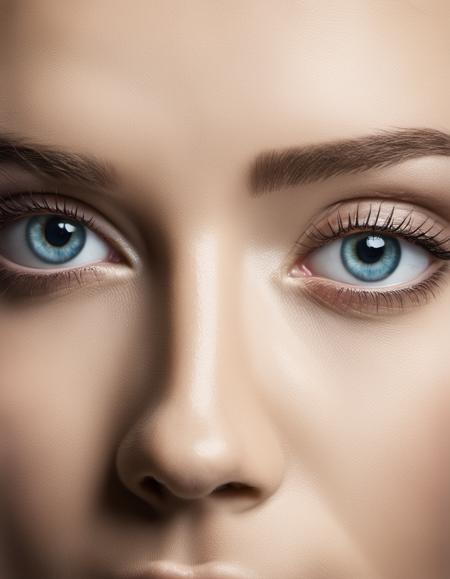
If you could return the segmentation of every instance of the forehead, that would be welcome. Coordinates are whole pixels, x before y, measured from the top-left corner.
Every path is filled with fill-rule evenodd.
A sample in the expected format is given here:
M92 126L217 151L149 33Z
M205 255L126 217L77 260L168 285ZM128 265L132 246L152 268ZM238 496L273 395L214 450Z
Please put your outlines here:
M287 0L191 1L173 0L133 1L85 0L71 3L54 0L17 0L2 3L1 98L0 125L32 137L97 153L99 149L119 163L131 158L162 167L171 167L171 158L183 174L206 168L229 169L266 147L287 146L349 136L391 126L449 126L450 61L449 7L446 2L345 0L333 2Z

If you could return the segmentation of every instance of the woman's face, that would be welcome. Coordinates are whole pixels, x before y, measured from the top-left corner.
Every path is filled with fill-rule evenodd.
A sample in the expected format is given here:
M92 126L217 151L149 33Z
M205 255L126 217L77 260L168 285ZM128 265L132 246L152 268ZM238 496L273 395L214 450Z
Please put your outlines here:
M448 340L450 317L450 32L448 3L428 1L196 1L74 2L5 0L1 3L0 98L0 381L1 542L5 577L51 579L223 578L296 579L444 579L449 576L450 474L450 364Z

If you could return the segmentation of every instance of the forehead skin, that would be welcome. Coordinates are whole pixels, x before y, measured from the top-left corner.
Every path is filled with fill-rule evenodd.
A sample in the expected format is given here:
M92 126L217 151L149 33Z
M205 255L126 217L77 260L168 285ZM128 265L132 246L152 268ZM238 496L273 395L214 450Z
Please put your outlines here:
M132 11L127 3L107 1L60 3L46 1L5 3L2 56L5 79L1 111L6 121L40 138L44 135L88 149L103 150L118 163L142 163L158 174L175 157L176 163L170 163L170 178L178 183L189 175L189 183L234 174L255 148L343 137L389 126L442 126L448 101L450 74L448 68L449 38L445 7L425 2L241 2L134 2ZM84 120L83 132L79 130L79 118ZM108 143L114 143L114 151L109 152Z
M105 198L74 194L113 218L140 249L148 247L151 227L161 232L171 256L169 316L171 325L166 369L152 367L162 330L152 279L137 278L104 291L76 289L64 298L14 310L0 304L2 375L0 416L15 456L17 487L9 495L20 537L41 554L48 577L65 578L60 556L67 555L79 569L124 565L127 560L170 558L193 563L211 559L236 560L256 570L258 577L292 579L446 579L450 567L443 540L448 525L450 408L448 346L450 291L448 283L438 300L408 315L378 320L352 320L274 291L268 280L309 220L330 204L364 186L368 177L350 177L256 200L248 197L246 177L249 162L263 150L359 136L392 127L429 127L450 132L450 9L447 1L360 1L201 0L103 1L12 0L0 2L0 127L5 131L105 160L115 168L117 181ZM209 464L200 458L225 447L237 477L256 481L271 499L243 513L212 503L211 511L189 511L164 528L99 510L96 502L103 477L119 446L123 458L133 445L148 448L147 463L173 467L174 488L182 488L181 464L194 477ZM448 197L450 169L447 159L425 159L369 176L373 183L397 183ZM132 490L136 470L119 462L120 475ZM149 400L152 381L161 382L159 400Z

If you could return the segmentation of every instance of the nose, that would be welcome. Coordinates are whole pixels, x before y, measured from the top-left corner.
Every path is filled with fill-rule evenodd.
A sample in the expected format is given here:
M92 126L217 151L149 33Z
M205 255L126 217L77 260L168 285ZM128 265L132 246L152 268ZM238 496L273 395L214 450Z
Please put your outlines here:
M192 250L179 256L172 272L170 305L171 317L168 344L169 358L168 378L156 403L149 405L123 436L117 452L116 467L119 478L128 490L161 513L178 505L221 502L239 509L255 507L272 495L281 483L284 463L282 448L259 385L252 377L246 354L244 332L241 325L244 316L239 315L239 274L232 280L229 275L233 268L224 266L228 256L220 255L215 237L205 235Z

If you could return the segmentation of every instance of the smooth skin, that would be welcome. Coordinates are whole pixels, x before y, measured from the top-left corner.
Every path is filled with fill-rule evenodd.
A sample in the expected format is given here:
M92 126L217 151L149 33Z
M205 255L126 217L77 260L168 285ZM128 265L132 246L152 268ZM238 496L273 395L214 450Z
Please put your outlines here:
M194 567L215 561L241 570L241 576L263 579L447 579L450 575L450 360L449 355L450 275L446 269L433 298L401 310L395 303L378 311L317 297L303 277L289 277L295 242L333 204L357 198L408 204L409 209L433 216L444 244L450 221L450 157L427 154L388 166L278 189L256 197L249 194L248 172L255 157L265 151L354 139L385 130L420 127L450 133L450 9L447 1L319 0L161 0L3 1L0 5L0 132L51 148L95 158L113 169L114 177L108 187L67 183L12 164L0 173L0 195L30 191L44 195L54 192L95 213L98 226L124 259L96 265L85 276L5 294L0 299L0 520L1 555L7 579L125 579L164 576L149 567L157 561Z

